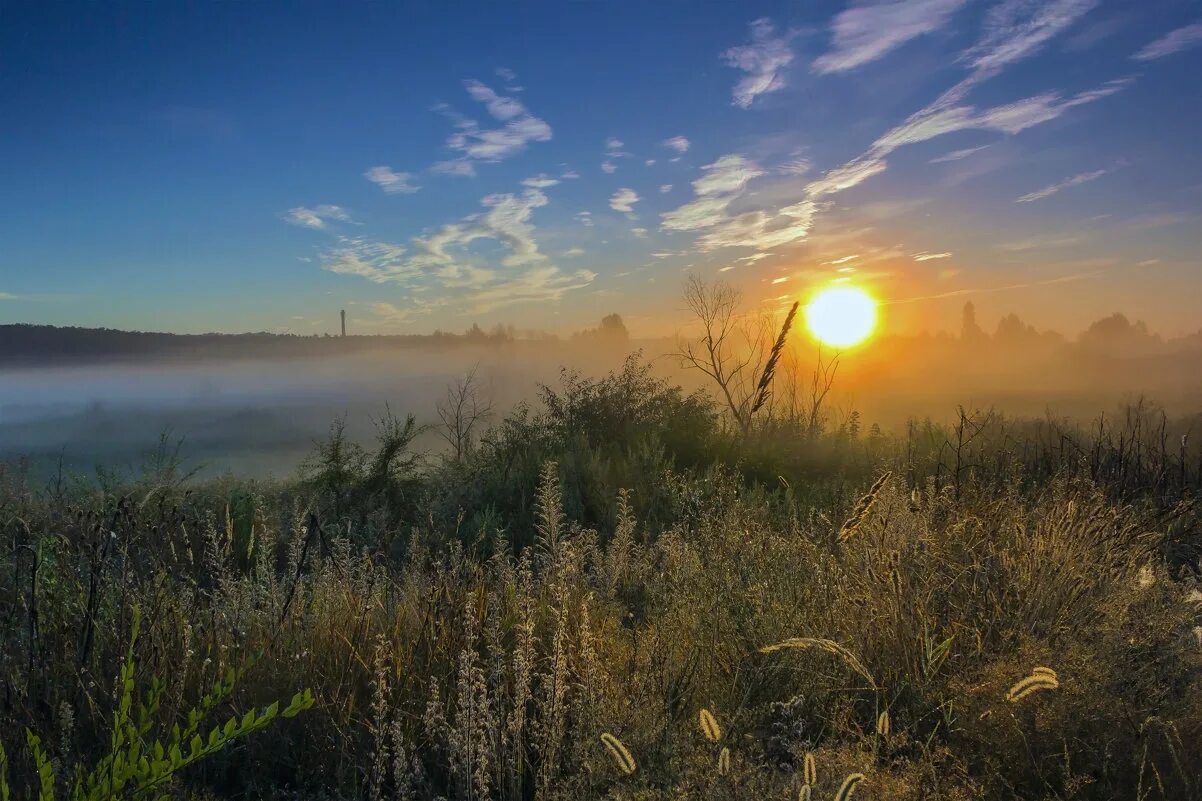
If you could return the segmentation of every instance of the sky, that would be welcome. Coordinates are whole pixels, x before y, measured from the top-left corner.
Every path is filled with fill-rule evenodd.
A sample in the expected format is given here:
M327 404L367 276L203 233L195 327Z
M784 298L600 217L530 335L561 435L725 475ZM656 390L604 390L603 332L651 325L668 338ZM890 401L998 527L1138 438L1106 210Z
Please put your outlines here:
M353 333L420 333L502 323L566 334L617 311L635 335L668 335L684 322L681 283L692 274L737 285L750 308L771 311L835 282L865 287L880 300L884 328L895 333L957 329L962 304L972 300L984 325L1012 310L1034 325L1072 334L1118 310L1171 337L1202 328L1202 147L1202 3L1179 0L899 0L876 2L81 3L0 1L0 321L184 332L334 332L344 308Z

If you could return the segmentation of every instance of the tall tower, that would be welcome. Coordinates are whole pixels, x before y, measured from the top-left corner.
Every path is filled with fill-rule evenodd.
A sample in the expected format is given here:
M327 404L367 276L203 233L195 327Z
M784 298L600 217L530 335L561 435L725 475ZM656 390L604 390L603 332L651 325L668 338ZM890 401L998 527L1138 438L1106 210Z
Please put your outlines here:
M344 337L346 336L346 313L344 309L340 311L341 323L341 336Z

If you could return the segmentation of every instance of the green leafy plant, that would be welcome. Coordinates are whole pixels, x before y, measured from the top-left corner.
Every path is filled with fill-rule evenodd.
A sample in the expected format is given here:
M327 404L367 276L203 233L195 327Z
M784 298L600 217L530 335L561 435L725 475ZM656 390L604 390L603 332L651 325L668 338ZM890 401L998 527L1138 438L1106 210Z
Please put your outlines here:
M119 676L119 700L114 714L108 753L89 768L75 765L73 786L68 797L71 801L116 801L126 799L166 799L165 789L179 771L220 751L232 742L266 727L278 717L291 718L314 705L314 697L308 689L294 695L287 706L281 710L279 702L232 717L203 736L200 727L216 707L232 693L236 679L236 672L230 669L189 712L182 726L177 721L166 736L156 736L156 717L165 685L156 677L152 679L135 706L136 688L134 649L140 627L140 615L135 607L130 642ZM54 801L58 798L54 766L42 746L41 737L26 729L26 739L36 773L37 801ZM7 755L0 745L0 801L10 801L11 790L7 780Z

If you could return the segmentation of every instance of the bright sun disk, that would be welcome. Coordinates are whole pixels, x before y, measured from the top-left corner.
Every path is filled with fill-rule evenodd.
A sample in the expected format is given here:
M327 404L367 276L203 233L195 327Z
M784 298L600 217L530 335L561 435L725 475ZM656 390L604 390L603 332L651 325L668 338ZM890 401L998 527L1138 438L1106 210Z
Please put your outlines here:
M818 292L805 307L804 312L807 326L814 337L823 343L835 347L851 347L864 341L873 333L877 320L877 304L871 295L862 289L843 286L825 289Z

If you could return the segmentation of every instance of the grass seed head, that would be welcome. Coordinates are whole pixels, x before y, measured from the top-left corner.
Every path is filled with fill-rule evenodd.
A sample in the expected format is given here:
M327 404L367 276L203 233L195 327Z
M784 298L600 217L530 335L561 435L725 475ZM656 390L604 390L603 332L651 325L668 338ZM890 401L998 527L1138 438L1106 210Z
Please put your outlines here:
M838 791L835 797L835 801L850 801L858 785L866 779L865 775L861 773L852 773L845 778Z
M603 744L621 771L626 775L630 775L634 773L637 767L636 763L630 752L619 739L607 732L602 734L600 738Z
M721 729L713 714L708 709L702 708L699 714L700 727L705 737L711 742L718 742L721 738Z

